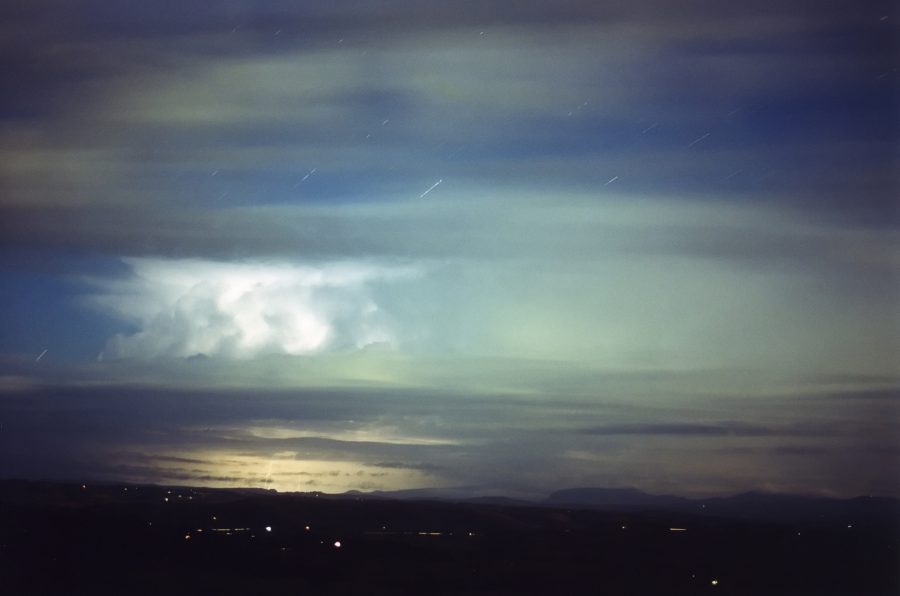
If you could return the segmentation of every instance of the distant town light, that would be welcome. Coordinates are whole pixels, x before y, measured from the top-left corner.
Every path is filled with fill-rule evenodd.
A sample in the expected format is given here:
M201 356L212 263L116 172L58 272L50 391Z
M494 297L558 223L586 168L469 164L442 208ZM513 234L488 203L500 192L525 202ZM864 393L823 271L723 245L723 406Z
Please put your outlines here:
M683 532L688 530L685 528L671 527L669 530L672 532Z
M169 500L168 496L167 498L166 496L164 499L165 502L168 502Z
M337 548L341 548L341 546L342 546L340 541L335 541L334 543L334 547Z
M265 529L267 532L271 532L272 530L271 526L266 526Z
M305 528L306 531L309 531L310 530L310 526L308 525L306 525Z
M712 580L711 581L711 585L715 586L719 584L718 580L714 579Z

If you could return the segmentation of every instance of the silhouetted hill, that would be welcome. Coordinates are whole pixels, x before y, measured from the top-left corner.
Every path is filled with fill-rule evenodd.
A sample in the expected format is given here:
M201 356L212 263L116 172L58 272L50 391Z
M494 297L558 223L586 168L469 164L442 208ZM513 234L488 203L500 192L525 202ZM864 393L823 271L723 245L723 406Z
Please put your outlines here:
M688 499L666 495L661 496L648 494L633 488L572 488L557 491L551 494L544 502L551 505L604 507L649 508L667 508L686 503Z
M651 495L635 489L576 488L553 492L543 503L550 506L629 511L665 511L740 519L774 521L802 521L806 522L844 520L862 520L875 518L896 520L900 524L900 500L881 497L859 497L851 499L839 499L758 492L747 492L732 496L701 499L689 499L667 495Z
M373 491L368 495L378 497L405 500L427 500L450 501L462 501L473 497L473 489L470 487L447 487L442 488L426 488L406 489L390 491Z
M529 501L500 496L484 496L480 497L476 497L468 498L463 501L465 503L493 505L499 505L509 507L534 507L536 503Z
M499 495L490 495L470 496L473 490L467 486L460 488L433 488L411 489L392 491L375 491L368 493L357 491L348 491L342 495L357 498L432 501L458 503L491 504L510 506L528 506L532 507L539 506L540 503L521 499L517 499Z

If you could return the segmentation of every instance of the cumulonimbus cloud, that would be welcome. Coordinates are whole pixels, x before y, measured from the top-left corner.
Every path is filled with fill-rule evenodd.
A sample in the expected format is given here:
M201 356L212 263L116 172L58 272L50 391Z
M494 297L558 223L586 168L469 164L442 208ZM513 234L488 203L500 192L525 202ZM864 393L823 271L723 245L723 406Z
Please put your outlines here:
M201 260L136 259L124 259L133 271L125 279L95 281L98 290L88 301L107 314L131 324L136 331L114 335L109 340L100 358L218 356L243 359L265 354L310 354L327 350L361 348L371 344L394 343L398 341L389 316L374 299L373 286L418 276L422 269L409 265L388 265L362 261L303 265L288 263L236 263Z

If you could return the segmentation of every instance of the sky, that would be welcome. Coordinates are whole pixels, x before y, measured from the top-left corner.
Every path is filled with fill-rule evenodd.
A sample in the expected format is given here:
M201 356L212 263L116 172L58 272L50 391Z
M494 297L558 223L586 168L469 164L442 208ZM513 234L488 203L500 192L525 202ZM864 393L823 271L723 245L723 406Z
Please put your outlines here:
M746 3L701 0L587 1L162 1L7 0L0 7L0 452L0 477L271 488L283 491L391 490L432 487L450 492L534 497L567 487L633 487L652 492L704 497L756 490L837 496L900 495L900 266L898 202L897 8L889 1L762 0Z

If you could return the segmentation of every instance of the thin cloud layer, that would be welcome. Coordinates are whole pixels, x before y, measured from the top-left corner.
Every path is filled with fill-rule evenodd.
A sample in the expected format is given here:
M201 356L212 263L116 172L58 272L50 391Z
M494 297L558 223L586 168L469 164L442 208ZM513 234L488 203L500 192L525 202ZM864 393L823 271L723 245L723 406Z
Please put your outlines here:
M695 376L693 392L671 391L664 403L652 398L663 387L679 388L678 374L661 377L634 377L627 385L630 397L609 389L597 395L551 401L541 396L468 391L431 393L418 389L372 390L370 384L357 389L268 391L263 389L182 391L168 387L136 387L94 379L89 386L48 386L6 392L0 400L0 415L5 420L0 465L17 477L42 477L64 462L54 477L210 484L221 486L268 486L282 490L334 490L469 485L472 492L541 495L561 486L632 485L655 491L701 494L768 488L848 496L897 491L896 474L870 474L871 459L895 468L900 456L894 423L898 405L879 399L822 410L822 391L801 395L763 395L715 394L708 375ZM596 387L609 386L609 375L594 374ZM759 423L732 422L736 410ZM634 420L668 420L658 424L638 423ZM249 360L232 365L246 369Z

